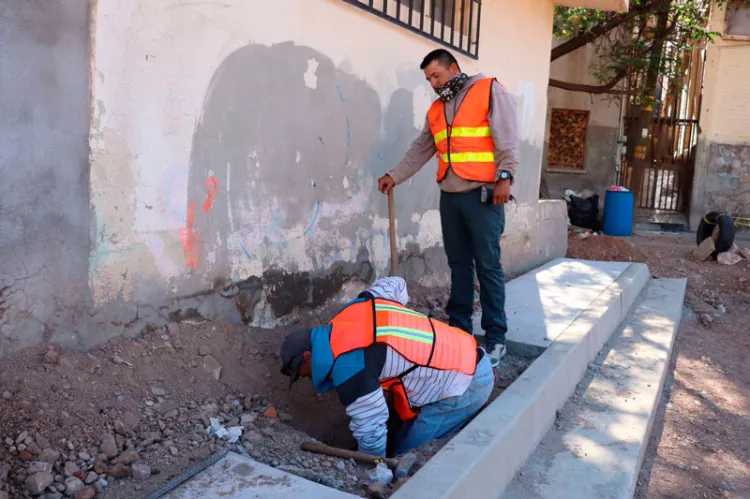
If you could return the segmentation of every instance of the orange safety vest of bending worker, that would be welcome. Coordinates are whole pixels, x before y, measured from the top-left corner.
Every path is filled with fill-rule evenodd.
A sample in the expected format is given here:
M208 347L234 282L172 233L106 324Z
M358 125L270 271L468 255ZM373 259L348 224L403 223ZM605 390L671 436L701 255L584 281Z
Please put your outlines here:
M427 114L428 122L436 145L438 161L437 182L441 182L447 174L449 168L453 169L454 173L464 180L491 183L495 183L495 161L494 154L495 146L488 118L490 108L491 90L495 78L484 78L477 82L468 90L456 112L452 124L448 124L445 111L445 103L441 98L434 101Z
M442 370L455 370L471 376L475 373L477 361L477 343L473 336L459 329L429 318L394 301L377 298L353 303L342 310L331 321L330 344L335 362L341 355L368 347L376 343L383 343L392 348L414 365L406 371L393 378L380 380L381 387L392 395L395 410L403 421L415 418L417 413L410 404L402 382L403 377L418 367L426 367Z

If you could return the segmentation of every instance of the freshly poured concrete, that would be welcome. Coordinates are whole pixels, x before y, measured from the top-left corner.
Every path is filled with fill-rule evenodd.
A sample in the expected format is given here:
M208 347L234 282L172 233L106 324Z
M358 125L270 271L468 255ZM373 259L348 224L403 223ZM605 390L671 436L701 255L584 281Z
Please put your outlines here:
M293 498L316 499L339 499L356 498L356 496L330 488L262 464L231 451L226 457L200 473L165 496L165 499L205 499L209 498L240 499L260 498L265 499L289 499Z
M487 407L393 495L392 499L425 498L495 498L500 496L552 425L558 409L562 408L592 361L624 318L649 278L647 266L640 264L624 264L620 266L598 262L576 262L568 260L551 264L530 276L521 278L537 284L537 290L547 286L564 288L566 292L551 290L547 296L569 296L571 303L575 301L580 287L601 289L599 281L607 279L605 269L610 272L610 284L598 293L585 309L579 311L575 317L559 320L566 327L520 377ZM548 330L546 323L527 317L529 330L517 332L533 339ZM565 307L565 300L547 301L547 307L553 307L546 316L552 321L564 314L555 314L554 307ZM579 269L575 283L570 283L565 279L566 269ZM544 314L546 307L537 307L536 312L528 309L525 314ZM597 277L586 278L586 268Z
M635 296L649 278L646 265L617 262L598 262L567 259L558 259L536 270L509 282L506 287L506 306L509 330L506 336L510 352L538 354L550 345L585 310L608 288L629 269L638 269ZM481 327L481 311L474 316L474 329L476 334L480 335L484 334Z
M682 311L686 280L660 280L651 281L618 332L612 338L579 386L580 391L566 403L556 424L548 433L508 488L502 499L587 499L632 498L639 471L648 440Z

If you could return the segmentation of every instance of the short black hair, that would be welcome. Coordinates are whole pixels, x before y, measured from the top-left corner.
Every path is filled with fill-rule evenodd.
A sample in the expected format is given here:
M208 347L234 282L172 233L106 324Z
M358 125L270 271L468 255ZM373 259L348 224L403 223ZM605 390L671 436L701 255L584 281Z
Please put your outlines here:
M435 61L439 61L442 66L449 68L451 64L455 64L460 69L457 59L448 51L444 49L436 49L427 54L420 65L420 69L424 70L428 65Z

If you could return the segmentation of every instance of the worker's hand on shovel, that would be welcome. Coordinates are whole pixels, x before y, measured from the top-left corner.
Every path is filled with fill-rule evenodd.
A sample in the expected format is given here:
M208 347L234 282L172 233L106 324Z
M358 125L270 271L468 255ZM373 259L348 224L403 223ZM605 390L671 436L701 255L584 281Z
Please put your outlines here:
M391 176L387 174L378 179L378 188L381 193L385 194L389 194L395 186L395 180Z

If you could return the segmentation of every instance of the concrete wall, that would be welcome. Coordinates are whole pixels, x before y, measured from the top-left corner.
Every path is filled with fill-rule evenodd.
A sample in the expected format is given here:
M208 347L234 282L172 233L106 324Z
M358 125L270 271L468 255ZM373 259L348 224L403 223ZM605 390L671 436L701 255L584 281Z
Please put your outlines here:
M547 135L549 131L549 121L551 108L586 110L590 112L586 138L585 169L581 171L549 168L547 161L548 135L546 139L543 162L545 179L552 198L561 198L567 188L578 192L588 189L598 192L603 206L605 189L614 183L616 167L617 142L621 101L619 97L592 95L549 87L548 96ZM552 78L572 83L595 85L599 84L593 75L593 67L597 59L594 45L589 44L552 62L550 72ZM553 45L561 44L561 40L553 39Z
M387 273L389 253L387 202L376 190L376 178L398 162L420 128L434 95L417 65L434 43L338 0L229 0L222 2L119 0L92 3L90 59L88 54L86 2L69 0L48 7L46 2L26 2L9 17L28 20L0 33L11 59L2 59L2 104L18 106L16 122L2 123L3 160L19 178L3 187L2 267L5 289L4 335L0 355L44 339L83 348L116 335L138 335L146 324L195 315L260 325L273 325L292 317L297 310L351 297L376 276ZM522 160L513 191L519 202L509 207L503 260L512 276L566 253L566 210L558 203L538 202L553 4L550 0L498 0L483 3L480 60L460 59L465 72L496 75L517 98ZM442 246L433 162L396 193L400 274L427 285L448 283L447 265Z
M721 38L707 48L701 115L701 135L696 154L696 163L690 214L690 224L693 231L707 212L717 210L750 217L750 91L750 39L739 38L731 40ZM725 29L725 10L715 9L711 22L711 29L723 33Z
M88 322L78 325L79 318L88 318L89 203L87 161L88 155L87 138L89 126L88 85L88 0L60 0L53 2L41 0L0 0L0 45L3 54L0 58L0 170L4 176L0 188L0 355L37 343L55 331L61 337L74 337L77 330L88 335Z

